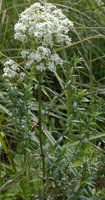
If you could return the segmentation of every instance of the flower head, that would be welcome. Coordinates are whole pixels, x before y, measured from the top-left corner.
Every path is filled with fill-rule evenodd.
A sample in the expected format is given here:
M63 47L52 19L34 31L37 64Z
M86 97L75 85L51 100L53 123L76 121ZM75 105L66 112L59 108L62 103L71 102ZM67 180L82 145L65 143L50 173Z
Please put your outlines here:
M15 78L17 78L15 77L19 74L18 73L20 70L17 63L16 63L11 59L7 60L4 64L5 68L3 70L4 72L3 77L9 78L13 78L11 79Z
M22 81L23 81L24 77L25 79L25 74L26 73L22 72L21 71L18 64L14 61L12 59L8 59L4 64L5 68L4 66L3 73L4 71L3 76L4 77L8 80L14 80L17 81L15 80Z
M46 69L53 69L55 70L56 65L62 65L62 63L61 59L57 53L56 52L56 48L55 50L56 45L61 45L62 43L66 44L70 44L72 39L68 36L69 30L73 27L73 23L63 14L61 9L59 9L54 5L50 3L46 3L45 6L44 6L39 3L35 3L32 5L23 12L20 15L18 23L17 22L14 29L15 31L15 36L14 34L15 39L16 39L24 43L30 43L34 44L35 48L35 50L31 49L31 47L29 51L22 51L21 56L27 60L26 66L30 67L34 63L35 63L37 67L36 68L42 71ZM51 64L51 68L50 67L50 62ZM53 56L56 55L55 57Z

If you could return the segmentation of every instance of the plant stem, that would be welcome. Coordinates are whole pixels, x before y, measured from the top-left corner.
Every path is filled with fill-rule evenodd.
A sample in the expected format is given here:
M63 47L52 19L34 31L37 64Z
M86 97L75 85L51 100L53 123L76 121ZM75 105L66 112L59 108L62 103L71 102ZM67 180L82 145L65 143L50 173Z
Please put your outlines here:
M93 84L93 80L92 67L91 53L91 50L90 52L90 96L91 94L90 101L91 113L94 113L94 93Z
M69 74L69 70L68 72L68 76L67 80L68 78L67 82L68 81L67 94L67 118L69 121L70 113L71 113L70 110L70 84L69 83L70 79Z
M11 157L9 152L8 151L8 147L0 131L0 141L6 154L11 166L13 171L15 172L16 171L14 163L12 158Z
M71 65L67 64L67 85L68 83L67 90L67 119L69 123L69 132L71 135L72 131L72 125L70 121L71 110L71 106L72 102L71 103L72 96L71 85L71 81L70 83L71 79L71 73L70 66Z
M31 4L34 4L34 2L35 1L31 0Z
M43 149L43 145L42 130L41 119L42 111L41 113L42 108L41 110L42 106L42 100L41 99L42 95L41 91L42 79L42 74L40 74L39 77L39 86L38 95L39 109L39 132L40 144L40 148L42 160L42 164L43 178L43 199L46 199L44 198L45 194L44 195L45 192L45 161Z
M65 65L66 73L65 74L67 86L67 96L66 94L67 102L67 118L69 125L68 124L69 131L68 131L70 134L71 136L72 132L72 125L70 121L71 110L72 100L72 96L71 83L72 77L71 73L71 69L67 56L63 43L62 46L63 56L66 62Z

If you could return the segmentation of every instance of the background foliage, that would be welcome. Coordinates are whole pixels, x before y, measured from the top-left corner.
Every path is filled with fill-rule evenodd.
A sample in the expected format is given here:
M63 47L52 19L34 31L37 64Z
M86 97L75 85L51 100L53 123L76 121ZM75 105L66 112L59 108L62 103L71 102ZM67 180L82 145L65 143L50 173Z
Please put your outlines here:
M105 111L105 24L105 0L100 3L96 0L82 0L78 1L74 0L62 0L54 1L50 1L62 9L66 16L74 22L74 29L71 34L73 44L69 47L57 50L66 62L63 68L58 68L55 74L47 72L44 76L42 88L42 115L43 137L43 144L46 166L45 199L60 199L85 200L86 199L105 200ZM20 64L24 71L24 63L19 53L23 47L20 43L14 40L14 24L18 21L19 15L30 3L25 0L5 0L0 3L1 7L0 14L0 77L0 145L1 162L0 164L1 172L1 181L0 179L1 191L0 198L8 200L19 200L43 199L42 190L42 169L39 143L38 120L38 82L31 75L27 75L27 79L21 84L16 80L12 86L2 77L3 71L3 63L7 57L11 58ZM35 1L31 1L33 4Z

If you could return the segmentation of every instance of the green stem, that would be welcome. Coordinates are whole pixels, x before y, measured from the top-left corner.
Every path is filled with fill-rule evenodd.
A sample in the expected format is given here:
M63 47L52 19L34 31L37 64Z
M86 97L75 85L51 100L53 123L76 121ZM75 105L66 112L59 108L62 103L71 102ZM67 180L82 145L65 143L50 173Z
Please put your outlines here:
M90 52L90 94L91 96L90 101L91 113L94 113L94 93L93 84L93 80L92 67L91 53L91 50Z
M41 110L42 106L42 100L41 99L42 95L41 91L42 79L42 74L40 74L39 77L39 86L38 95L39 109L39 132L40 144L40 148L42 160L42 164L43 178L43 199L46 199L44 198L45 188L45 159L43 149L43 137L42 132L41 117L42 112L41 114L41 112L42 108Z
M32 3L30 4L34 4L34 0L29 1Z
M71 65L67 64L67 85L68 83L67 90L67 121L68 119L69 124L69 131L71 135L72 131L72 126L71 122L69 122L70 121L71 107L72 101L71 103L72 94L71 87L70 83L71 85L70 79L71 81L71 77L70 72L71 74L70 70L70 66Z
M9 152L8 151L8 147L0 131L0 141L2 145L8 159L8 161L9 161L13 171L15 172L16 171L14 163L11 157Z
M67 118L69 121L70 113L70 86L68 84L67 93Z
M71 82L70 82L72 78L71 71L71 69L67 56L63 43L62 45L62 49L64 60L66 61L65 65L66 73L65 74L67 86L67 96L66 94L67 102L67 119L69 123L69 131L68 131L70 134L71 136L72 130L72 123L70 121L71 108L72 100L72 95L71 84L70 86Z

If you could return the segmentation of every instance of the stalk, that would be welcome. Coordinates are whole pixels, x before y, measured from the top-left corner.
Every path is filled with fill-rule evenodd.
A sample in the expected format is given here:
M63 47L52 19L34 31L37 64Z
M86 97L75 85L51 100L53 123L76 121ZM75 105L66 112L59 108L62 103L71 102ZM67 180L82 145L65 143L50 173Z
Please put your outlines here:
M92 71L93 71L92 66L92 61L91 57L92 59L91 51L90 49L90 109L92 117L92 119L95 123L95 125L92 127L96 130L97 129L96 124L95 113L95 108L94 95L94 90L93 77L94 77ZM95 138L95 146L97 142L97 141Z
M71 84L70 86L71 82L70 82L72 79L71 68L69 63L65 49L63 44L62 43L62 48L63 56L66 62L65 64L66 74L64 71L65 75L67 84L67 93L66 97L67 101L67 121L68 119L69 125L69 131L68 131L70 134L71 136L72 132L72 124L70 121L69 123L70 119L71 110L72 102L72 95Z
M71 84L70 79L71 81L71 71L70 73L71 69L70 71L70 66L71 65L67 64L67 85L68 83L67 90L67 120L70 121L71 108L72 102L71 103L72 97L71 85L69 84ZM72 124L73 123L69 122L69 129L70 135L72 132Z
M45 199L45 159L43 149L43 137L42 133L43 135L42 130L41 118L42 112L41 113L42 109L42 98L41 100L42 94L41 90L42 80L42 74L40 74L39 77L39 86L38 95L39 109L39 131L40 145L40 149L42 160L42 166L43 180L43 199Z
M70 108L70 83L69 85L70 78L70 74L69 65L68 68L68 74L67 81L68 85L67 90L67 118L69 121L70 113L71 113Z
M31 2L32 5L34 2L34 0L29 1Z
M8 153L8 148L6 143L0 131L0 141L2 145L7 157L9 162L10 162L11 167L14 172L16 171L14 163L12 158L11 157L9 151Z
M91 113L94 113L94 94L93 81L92 67L91 54L91 50L90 52L90 95L91 95L90 99L90 103Z

